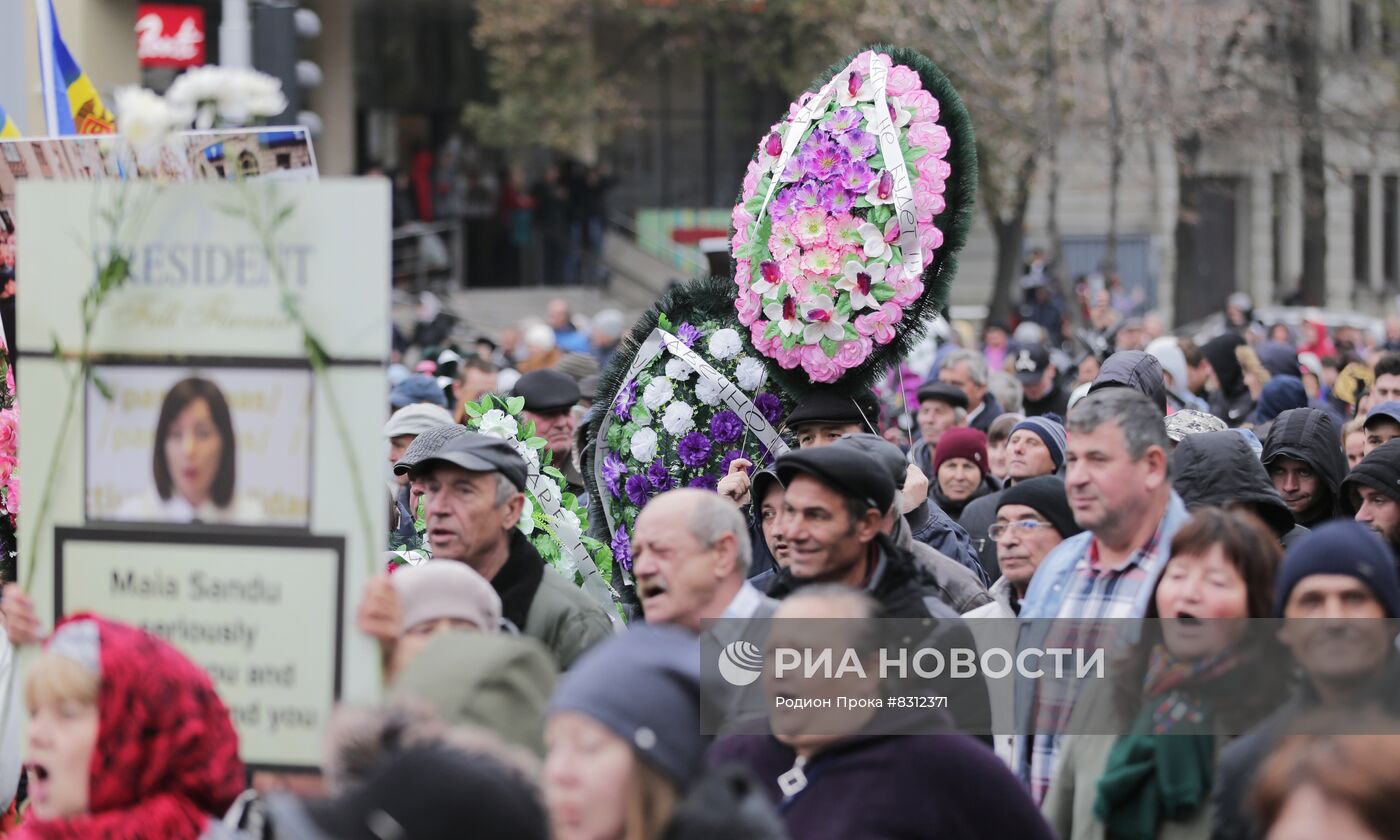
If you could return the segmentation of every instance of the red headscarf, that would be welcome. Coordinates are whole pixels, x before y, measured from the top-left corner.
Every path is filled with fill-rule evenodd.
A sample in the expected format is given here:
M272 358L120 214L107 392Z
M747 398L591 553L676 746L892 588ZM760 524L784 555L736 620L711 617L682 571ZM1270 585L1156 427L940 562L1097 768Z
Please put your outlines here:
M89 614L77 614L59 624L85 620L97 624L100 649L99 727L90 770L88 815L48 822L29 818L12 837L57 840L78 838L195 840L203 833L211 815L222 815L244 788L245 773L238 755L238 741L227 709L219 698L207 674L174 648L148 632Z

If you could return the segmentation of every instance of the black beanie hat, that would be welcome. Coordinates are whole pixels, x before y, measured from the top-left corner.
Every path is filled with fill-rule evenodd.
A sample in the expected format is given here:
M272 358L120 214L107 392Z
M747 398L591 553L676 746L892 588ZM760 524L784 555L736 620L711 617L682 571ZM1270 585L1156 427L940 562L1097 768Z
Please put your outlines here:
M1008 505L1023 505L1034 510L1046 519L1064 539L1083 531L1077 524L1067 499L1065 485L1062 478L1055 476L1040 476L1018 482L1002 492L997 502L998 508Z
M1400 503L1400 439L1388 441L1375 449L1353 468L1340 485L1341 503L1348 516L1354 516L1359 507L1353 496L1363 484L1384 493Z
M1292 590L1303 578L1313 575L1347 575L1357 579L1369 587L1384 607L1387 617L1400 617L1400 581L1390 549L1378 535L1362 524L1346 520L1333 520L1317 527L1293 544L1286 552L1279 570L1275 596L1275 613L1280 618Z

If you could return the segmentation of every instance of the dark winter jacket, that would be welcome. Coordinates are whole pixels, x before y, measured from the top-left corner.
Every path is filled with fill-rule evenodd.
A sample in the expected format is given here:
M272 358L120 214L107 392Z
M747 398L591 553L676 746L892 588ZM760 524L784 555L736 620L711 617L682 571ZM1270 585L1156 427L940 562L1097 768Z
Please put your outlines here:
M729 840L787 840L789 834L762 786L746 769L739 766L726 766L707 771L692 786L678 806L662 836L662 840L713 840L720 837Z
M1051 389L1039 399L1033 399L1028 396L1023 396L1023 413L1028 417L1038 416L1053 413L1063 417L1067 416L1069 393L1057 380Z
M908 513L904 517L913 539L953 559L977 575L985 587L991 579L983 579L977 551L967 531L932 500L926 500L923 504Z
M991 540L988 534L989 527L995 523L997 510L1003 490L982 496L968 503L959 518L959 523L968 533L973 543L979 550L979 564L986 574L993 580L1000 576L995 540Z
M934 599L926 598L918 577L917 565L912 553L900 549L888 536L880 535L871 547L871 559L873 563L864 591L881 605L881 618L954 618L959 614ZM796 578L789 568L778 568L766 592L770 597L781 600L809 582Z
M986 433L992 424L1004 411L991 391L987 391L983 397L981 410L969 419L967 425Z
M816 754L802 767L807 785L785 798L777 780L792 769L796 759L794 751L767 734L729 736L717 740L706 757L712 766L738 762L755 774L781 815L792 837L804 840L896 840L1000 838L1050 839L1054 837L1023 787L991 750L966 735L857 736Z
M1281 540L1294 529L1295 523L1291 512L1248 443L1236 431L1218 431L1190 435L1182 440L1170 457L1170 474L1174 488L1189 509L1204 506L1226 507L1235 504L1246 505L1265 521Z
M1254 402L1244 381L1242 368L1235 353L1236 348L1246 343L1243 337L1234 333L1226 333L1211 340L1201 347L1202 354L1210 364L1219 385L1219 390L1211 392L1209 399L1211 412L1232 427L1240 425L1252 410Z
M1166 415L1167 393L1162 366L1157 358L1143 351L1121 351L1110 356L1103 364L1098 375L1090 387L1089 393L1112 387L1127 387L1144 394Z
M1301 515L1294 515L1300 524L1310 527L1342 514L1340 486L1348 471L1335 423L1329 412L1314 408L1299 408L1279 413L1263 443L1261 462L1266 467L1281 457L1293 458L1308 464L1323 482L1328 497L1318 501L1312 510Z
M978 576L958 562L925 544L914 540L906 524L898 523L892 536L898 547L912 553L915 561L919 582L926 595L936 598L960 615L971 609L990 603L991 599L986 586Z
M1305 684L1297 688L1291 698L1273 714L1234 741L1221 753L1213 798L1214 824L1211 836L1214 840L1250 840L1263 834L1248 816L1246 800L1257 773L1276 745L1289 731L1296 719L1319 708L1319 699L1314 689ZM1389 716L1400 717L1400 655L1392 654L1384 666L1373 689L1361 702L1374 702Z

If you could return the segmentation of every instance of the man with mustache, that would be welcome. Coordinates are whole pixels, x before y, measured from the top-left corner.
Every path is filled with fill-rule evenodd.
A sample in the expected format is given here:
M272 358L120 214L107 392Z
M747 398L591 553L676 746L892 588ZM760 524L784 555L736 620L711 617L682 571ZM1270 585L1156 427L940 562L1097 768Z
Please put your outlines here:
M523 374L513 387L514 394L524 399L523 417L535 424L535 435L546 439L548 449L552 455L551 465L564 473L567 491L579 497L586 507L584 479L574 461L574 433L577 422L573 409L580 399L581 393L575 379L555 369L542 369Z
M1043 559L1022 601L1020 618L1066 621L1143 618L1156 579L1167 560L1171 539L1188 518L1186 507L1168 480L1168 442L1161 408L1144 394L1126 387L1109 387L1091 393L1072 408L1066 427L1068 435L1065 463L1066 494L1077 525L1087 531L1064 541ZM1042 691L1043 681L1019 679L1015 690L1019 731L1032 731L1032 721L1066 722L1075 698L1069 685L1060 682ZM1030 785L1037 803L1048 789L1060 741L1055 731L1038 731L1016 757L1017 771ZM1020 646L1048 648L1066 640L1053 638L1060 622L1044 621L1023 624Z
M1220 755L1212 837L1221 840L1244 840L1262 834L1247 815L1246 796L1262 763L1295 723L1310 713L1333 711L1357 720L1370 708L1394 721L1389 734L1400 724L1400 658L1394 644L1400 611L1400 582L1390 550L1376 535L1354 522L1338 521L1322 525L1292 546L1283 557L1276 586L1275 614L1285 619L1277 633L1304 677L1293 695L1280 709L1226 747Z

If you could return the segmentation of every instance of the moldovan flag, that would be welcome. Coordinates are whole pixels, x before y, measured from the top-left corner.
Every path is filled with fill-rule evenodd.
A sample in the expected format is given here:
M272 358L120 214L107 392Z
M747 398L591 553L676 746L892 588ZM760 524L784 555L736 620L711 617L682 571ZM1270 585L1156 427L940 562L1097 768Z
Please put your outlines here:
M21 134L14 122L9 116L3 107L0 107L0 139L19 138Z
M51 0L36 0L43 94L46 118L50 134L56 136L113 133L116 128L114 115L105 107L95 87L73 58L62 38Z

